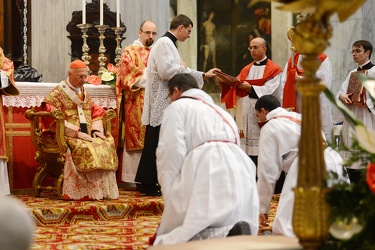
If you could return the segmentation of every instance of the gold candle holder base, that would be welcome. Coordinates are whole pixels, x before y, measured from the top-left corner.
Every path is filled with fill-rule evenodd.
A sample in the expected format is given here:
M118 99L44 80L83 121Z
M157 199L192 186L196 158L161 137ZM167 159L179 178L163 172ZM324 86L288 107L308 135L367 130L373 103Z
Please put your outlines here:
M87 43L87 39L88 37L87 33L88 29L92 27L94 25L90 24L78 24L77 27L81 29L83 42L82 50L83 54L81 58L87 66L89 70L89 75L91 72L91 70L90 70L88 65L90 64L91 57L88 53L90 49Z
M298 176L297 186L294 190L295 196L293 220L293 228L295 233L304 249L309 250L315 250L320 249L328 235L328 219L330 211L330 207L325 198L328 190L326 183L326 170L324 158L324 148L322 134L320 103L320 94L324 89L326 85L317 78L316 73L321 63L317 56L329 45L328 40L331 36L331 29L329 24L320 20L316 20L314 15L299 24L296 28L293 43L299 52L305 55L301 63L304 70L304 78L297 81L296 88L302 98L302 118L301 135L299 147ZM316 27L314 30L310 27Z
M115 54L116 56L114 60L116 65L116 67L118 67L121 59L122 50L121 45L122 38L121 36L124 32L126 28L124 27L112 27L112 31L113 29L116 35L116 44Z
M99 68L98 73L101 74L105 72L105 63L107 59L104 54L106 51L104 44L104 40L105 38L104 34L105 30L110 26L107 25L95 25L95 28L97 28L99 33L99 39L100 43L99 48L99 58L98 56L99 64Z

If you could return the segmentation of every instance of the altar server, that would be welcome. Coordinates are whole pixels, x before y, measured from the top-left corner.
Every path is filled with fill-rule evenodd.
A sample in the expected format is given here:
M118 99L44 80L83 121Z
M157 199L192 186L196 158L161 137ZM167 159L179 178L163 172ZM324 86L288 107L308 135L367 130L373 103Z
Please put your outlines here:
M217 238L240 234L247 234L258 235L258 221L259 203L255 178L255 165L239 146L239 138L237 126L231 115L215 104L210 96L198 88L195 78L189 74L176 74L169 82L168 86L169 96L172 102L164 112L157 151L158 178L161 188L165 205L160 225L157 231L155 245L167 245L209 238Z
M193 23L189 17L182 14L173 18L170 24L170 30L155 42L149 56L146 73L147 77L145 92L144 108L142 115L142 124L146 126L146 130L144 147L137 172L135 180L141 183L143 188L148 195L161 195L160 188L157 181L156 159L155 154L159 136L160 126L165 108L169 105L168 92L167 86L168 80L178 73L189 73L193 75L197 81L200 88L202 88L204 83L204 79L215 76L214 71L219 69L213 68L206 72L206 73L189 68L181 58L177 49L177 42L183 42L189 38L193 27Z
M293 45L291 49L293 54L285 65L282 75L281 80L280 92L282 107L288 110L300 113L302 106L302 102L301 97L296 90L296 84L298 79L303 79L304 75L304 71L302 65L302 60L306 56L297 51ZM332 138L333 121L330 102L323 92L319 95L320 103L320 108L322 125L322 129L328 142L331 142ZM320 79L325 86L330 90L332 79L332 66L329 57L323 53L319 53L318 58L321 63L316 73L316 77ZM293 40L295 29L296 28L292 27L288 29L288 37L293 44Z
M374 104L367 90L363 90L362 100L359 102L353 100L352 97L353 93L348 92L349 82L353 81L353 75L357 73L364 73L371 77L375 78L375 69L374 65L370 60L373 49L373 45L369 41L363 40L358 40L353 43L351 52L353 60L359 67L350 71L337 94L337 98L354 114L356 118L362 122L367 129L375 130L375 109ZM349 147L353 144L352 139L353 130L349 122L345 120L342 129L342 135L343 143ZM361 170L365 168L359 164L352 164L348 169L352 181L358 182L361 177ZM345 158L350 156L350 152L347 151L343 154Z
M298 168L298 155L299 143L301 132L301 114L283 109L279 101L276 97L269 95L265 95L258 100L255 106L255 111L261 126L259 144L258 179L257 185L258 189L260 204L259 224L268 226L268 213L276 182L282 171L286 172L286 179L281 193L276 215L273 224L273 234L279 234L291 237L295 236L294 235L292 224L292 220L294 201L294 193L292 189L296 186L297 182ZM328 178L328 185L340 181L349 182L347 175L344 175L344 169L342 165L342 160L339 154L328 146L324 151L325 162L328 175L332 172L338 173L339 179Z
M257 123L257 119L255 115L254 106L257 99L264 95L272 94L278 89L282 70L279 66L266 56L266 41L260 37L256 37L250 41L249 48L249 52L254 60L254 61L243 68L237 77L241 82L230 88L224 85L221 85L222 91L222 102L225 102L228 109L233 108L237 106L236 115L236 121L243 136L241 139L241 146L254 162L257 165L258 152L259 130ZM230 100L237 97L235 96L241 97L238 103L234 100Z

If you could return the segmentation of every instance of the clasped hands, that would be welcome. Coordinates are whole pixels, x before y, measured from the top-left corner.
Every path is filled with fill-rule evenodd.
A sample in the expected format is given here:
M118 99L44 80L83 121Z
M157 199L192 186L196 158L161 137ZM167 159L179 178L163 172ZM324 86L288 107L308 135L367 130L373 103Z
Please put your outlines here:
M82 132L79 131L77 134L77 138L84 140L89 141L91 142L93 138L99 137L100 138L104 140L108 138L102 133L98 131L94 131L92 134L92 138L89 134Z

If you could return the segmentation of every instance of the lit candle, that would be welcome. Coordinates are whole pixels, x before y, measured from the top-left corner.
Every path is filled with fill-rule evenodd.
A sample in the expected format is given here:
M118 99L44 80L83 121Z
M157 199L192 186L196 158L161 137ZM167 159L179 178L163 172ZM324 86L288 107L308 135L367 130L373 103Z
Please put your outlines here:
M100 25L103 25L103 0L100 0Z
M82 24L86 24L86 0L82 0Z
M116 26L119 27L120 27L120 5L119 0L116 0Z

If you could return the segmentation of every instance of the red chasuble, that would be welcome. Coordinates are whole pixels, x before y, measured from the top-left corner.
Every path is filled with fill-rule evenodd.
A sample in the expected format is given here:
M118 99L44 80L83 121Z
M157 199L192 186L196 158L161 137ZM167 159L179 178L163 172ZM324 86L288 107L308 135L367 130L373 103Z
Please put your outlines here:
M134 85L143 75L147 64L150 48L138 46L127 46L124 51L121 58L117 79L116 88L116 100L118 119L117 127L116 131L118 131L118 145L121 146L125 143L125 150L138 150L143 149L144 144L145 128L141 121L144 99L144 88L140 88Z
M282 72L281 68L275 63L268 58L263 75L262 79L245 80L248 75L251 68L254 64L254 62L249 64L242 69L240 73L237 77L241 82L247 82L255 86L262 86L269 80L273 78ZM222 84L221 102L225 104L227 109L236 108L236 96L243 97L248 96L249 92L245 90L237 88L238 83L231 87Z
M19 93L14 81L14 66L12 61L5 57L5 56L1 47L0 50L0 69L5 72L9 80L8 82L9 86L5 88L0 90L0 104L2 110L3 104L2 101L2 97L1 95L18 95ZM6 145L6 131L5 127L4 114L3 110L0 111L0 159L5 159L7 162L8 158L8 155Z

